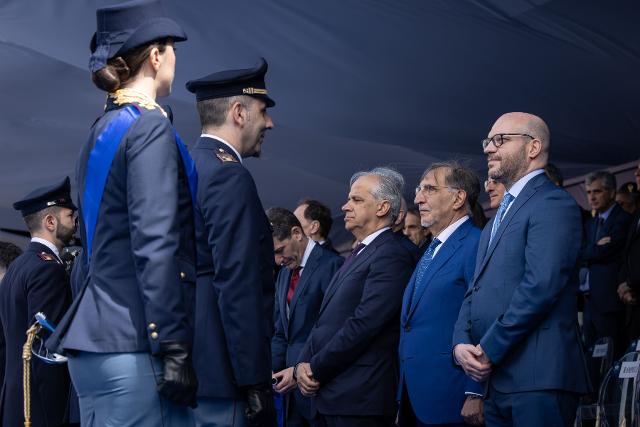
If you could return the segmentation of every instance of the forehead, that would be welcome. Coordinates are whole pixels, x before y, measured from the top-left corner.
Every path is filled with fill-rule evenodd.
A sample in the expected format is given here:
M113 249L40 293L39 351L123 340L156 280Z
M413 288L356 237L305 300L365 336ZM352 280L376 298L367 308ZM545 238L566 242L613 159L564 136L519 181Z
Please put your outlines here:
M408 225L411 223L415 223L416 224L420 222L420 216L413 212L408 212L405 220L405 224Z
M492 136L499 133L521 133L526 132L526 123L523 119L518 117L514 115L506 115L499 118L494 124L489 132L488 136Z
M602 183L600 179L594 179L590 184L586 184L586 187L588 188L599 189L603 187Z
M445 178L446 174L446 168L438 168L429 171L421 180L421 184L425 185L427 184L434 185L438 185L439 182L443 182Z
M350 190L350 194L357 194L363 196L367 194L371 195L374 188L378 181L378 178L372 175L368 175L358 178L352 185Z

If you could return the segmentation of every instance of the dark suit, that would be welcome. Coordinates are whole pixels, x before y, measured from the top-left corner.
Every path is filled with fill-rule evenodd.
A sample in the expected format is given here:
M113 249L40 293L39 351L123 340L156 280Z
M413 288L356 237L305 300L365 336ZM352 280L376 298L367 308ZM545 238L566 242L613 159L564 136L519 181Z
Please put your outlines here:
M585 228L586 237L581 256L582 262L587 266L589 273L589 294L585 301L584 330L587 346L591 346L597 339L608 336L614 340L615 354L621 354L621 332L624 307L617 293L619 273L620 269L623 264L623 254L632 217L621 208L618 204L614 204L610 214L602 225L598 226L599 217L595 216L588 221ZM602 237L610 237L612 242L602 245L596 244Z
M198 268L194 349L194 362L199 381L198 397L245 400L242 387L271 382L270 342L273 331L274 271L274 259L272 233L253 179L234 152L226 145L217 139L201 137L191 151L198 171L198 201L196 211L197 250Z
M343 258L316 243L308 258L290 303L286 304L292 271L288 268L281 268L276 284L276 306L275 334L271 341L272 367L274 373L295 365L300 353L317 318L326 289L335 273L344 262ZM289 405L287 419L288 426L305 424L301 417L310 421L315 414L311 407L309 399L302 396L300 390L296 389L288 395Z
M633 219L630 225L624 252L622 265L619 276L619 283L626 282L636 296L636 300L640 295L640 214L636 214ZM632 306L628 307L625 329L627 332L626 345L632 340L640 337L640 308L637 304Z
M389 229L379 235L361 251L349 266L335 275L328 288L321 306L319 317L299 357L298 362L309 362L314 376L320 383L320 388L313 401L318 413L331 417L344 417L346 421L350 416L368 417L367 423L375 425L395 416L396 408L395 392L398 384L397 348L399 335L398 324L403 292L413 269L411 256Z
M488 223L481 235L474 278L466 294L454 332L453 344L480 344L493 364L485 407L487 425L567 425L575 414L576 394L587 392L589 388L584 357L581 347L577 321L576 299L577 283L574 279L582 234L579 210L575 202L564 190L557 187L542 173L531 179L515 199L506 213L490 245L489 240L494 219Z
M336 254L340 254L339 253L334 247L330 239L328 237L324 242L319 245L322 246L322 247Z
M401 230L394 233L399 241L411 255L413 260L414 267L420 259L424 251L422 250L416 245L404 234L402 230Z
M68 278L63 265L49 248L41 243L31 242L27 250L11 264L0 286L0 317L7 350L5 375L0 402L1 426L23 426L23 375L22 348L26 340L26 331L34 322L34 314L41 311L55 324L59 322L71 301L71 291ZM45 427L58 426L68 422L68 413L70 382L66 365L53 365L47 364L32 356L31 365L31 418L33 427L41 426Z
M422 278L423 286L414 294L416 287L416 273L415 271L405 291L402 307L399 350L400 360L400 397L405 389L413 412L420 422L428 424L463 423L460 413L465 399L465 392L482 393L482 387L451 364L451 338L465 293L473 277L480 232L468 218L454 232L439 249ZM402 402L403 412L405 408L409 410L408 402Z

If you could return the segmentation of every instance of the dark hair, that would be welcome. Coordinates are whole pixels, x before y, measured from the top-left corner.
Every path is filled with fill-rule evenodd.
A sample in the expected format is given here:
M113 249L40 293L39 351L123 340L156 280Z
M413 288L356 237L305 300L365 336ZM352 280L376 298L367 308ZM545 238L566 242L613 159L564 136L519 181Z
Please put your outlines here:
M41 231L42 227L42 221L46 215L50 214L54 216L59 219L60 217L60 212L61 208L56 206L52 206L34 213L24 216L24 220L28 230L31 233Z
M286 239L291 238L291 229L296 226L302 229L300 222L292 212L284 208L278 207L274 207L269 209L265 212L272 228L272 234L274 238L281 241Z
M119 89L139 72L144 62L149 56L152 49L157 47L161 54L165 52L167 44L170 42L170 38L165 38L135 48L120 56L109 59L105 67L91 74L93 83L100 89L109 92L113 92Z
M553 164L552 163L548 163L544 168L544 170L550 180L556 184L557 186L562 187L563 185L563 176L559 168Z
M420 213L419 208L417 205L413 204L407 208L407 214L412 214L417 216L420 217Z
M9 266L16 258L22 254L22 251L19 247L12 243L0 241L0 270L2 269L6 270Z
M318 221L319 225L319 234L326 239L332 227L333 221L330 208L317 200L311 199L302 199L298 204L298 206L303 205L307 205L303 214L306 219L312 221Z
M445 161L431 164L422 175L422 180L429 172L442 168L447 170L445 177L445 185L462 190L466 192L466 206L468 214L473 216L480 192L480 181L477 175L469 168L456 161Z
M218 127L224 124L228 113L231 107L235 102L239 102L246 110L256 98L245 95L238 95L229 97L209 99L198 101L196 105L202 127L209 126Z

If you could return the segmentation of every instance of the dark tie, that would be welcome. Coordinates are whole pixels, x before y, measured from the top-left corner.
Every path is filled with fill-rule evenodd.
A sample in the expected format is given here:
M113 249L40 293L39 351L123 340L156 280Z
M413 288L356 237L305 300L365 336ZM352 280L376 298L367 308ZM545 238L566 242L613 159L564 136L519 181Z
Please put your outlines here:
M433 259L436 248L440 245L441 241L436 238L434 238L422 257L418 265L414 285L413 291L411 297L409 307L412 306L415 295L417 295L419 290L424 286L423 279L424 275Z
M358 254L366 245L362 243L359 243L353 250L351 253L346 259L344 263L340 269L338 270L337 274L342 274L353 262Z
M490 239L489 242L489 247L502 221L508 207L511 202L515 197L508 192L505 192L496 215L492 226Z
M600 240L602 236L601 235L604 225L605 219L600 216L598 216L596 220L596 232L595 230L596 235L595 240L596 242Z
M290 282L287 295L287 303L290 304L299 281L300 277L301 266L297 266L293 271L290 280Z

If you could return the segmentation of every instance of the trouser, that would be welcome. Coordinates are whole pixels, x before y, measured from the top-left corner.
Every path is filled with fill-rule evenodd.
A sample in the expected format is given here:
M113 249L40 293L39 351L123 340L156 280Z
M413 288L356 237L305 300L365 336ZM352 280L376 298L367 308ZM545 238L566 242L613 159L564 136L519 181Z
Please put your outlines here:
M406 383L402 389L402 395L400 405L398 424L401 427L463 427L468 425L462 422L458 423L434 424L426 424L421 422L416 415L406 388Z
M568 427L573 426L578 404L578 395L567 391L552 390L512 393L501 393L491 386L484 402L485 427Z
M101 353L79 352L69 358L68 365L70 374L79 399L81 426L86 427L188 427L194 424L189 408L176 405L160 396L157 390L157 385L162 376L162 361L146 353Z
M247 427L247 422L245 414L246 405L245 401L225 398L220 398L198 397L198 407L193 410L196 427Z

